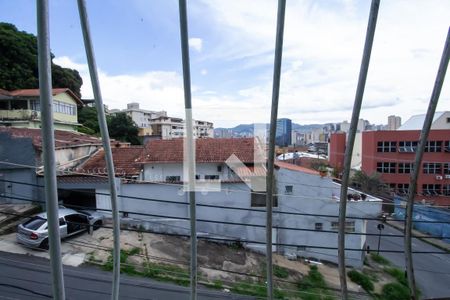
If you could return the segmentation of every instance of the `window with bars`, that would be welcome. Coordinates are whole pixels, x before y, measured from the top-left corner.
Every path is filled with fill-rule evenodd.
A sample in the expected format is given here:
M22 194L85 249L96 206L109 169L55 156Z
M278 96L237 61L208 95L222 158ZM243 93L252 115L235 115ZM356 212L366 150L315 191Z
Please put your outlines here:
M286 185L285 188L285 194L291 195L293 192L293 186L291 185Z
M315 223L315 230L323 230L323 223Z
M391 141L379 141L377 144L377 152L396 152L396 150L397 142Z
M441 152L442 150L442 141L427 141L427 142L425 146L425 152Z
M414 152L416 151L418 143L418 141L400 141L399 143L398 152L408 152L406 153Z
M450 196L450 184L447 184L443 186L443 194L446 196Z
M444 163L443 168L443 173L446 174L450 174L450 163Z
M408 174L412 172L413 167L413 163L398 163L398 173L404 174Z
M423 195L427 196L431 196L440 195L441 193L441 185L439 184L423 184L422 187L422 191Z
M397 186L397 188L398 194L403 195L404 195L408 194L409 184L407 183L399 183Z
M396 173L396 163L390 162L378 162L377 165L377 172L382 173Z
M444 151L446 152L450 152L450 141L445 141L444 144Z
M442 172L442 167L441 163L423 163L423 173L426 174L441 174Z
M345 231L348 232L355 232L355 221L346 221L345 224ZM331 230L336 230L336 232L339 228L339 222L337 221L332 221L331 224Z

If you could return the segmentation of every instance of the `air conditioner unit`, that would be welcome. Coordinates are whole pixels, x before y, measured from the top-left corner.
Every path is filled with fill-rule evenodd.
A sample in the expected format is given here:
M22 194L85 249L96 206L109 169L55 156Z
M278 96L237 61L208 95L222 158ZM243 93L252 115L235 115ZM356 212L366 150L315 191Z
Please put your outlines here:
M444 178L440 175L437 175L436 178L436 180L441 180Z
M450 179L450 173L449 175L445 175L445 179Z

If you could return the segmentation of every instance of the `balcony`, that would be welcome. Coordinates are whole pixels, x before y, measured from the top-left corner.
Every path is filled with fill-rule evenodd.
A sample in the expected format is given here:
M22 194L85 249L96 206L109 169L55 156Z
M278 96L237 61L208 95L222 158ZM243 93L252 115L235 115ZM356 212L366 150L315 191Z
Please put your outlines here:
M13 120L11 121L18 120L39 120L40 118L40 112L38 111L26 109L18 109L16 110L0 110L0 120Z

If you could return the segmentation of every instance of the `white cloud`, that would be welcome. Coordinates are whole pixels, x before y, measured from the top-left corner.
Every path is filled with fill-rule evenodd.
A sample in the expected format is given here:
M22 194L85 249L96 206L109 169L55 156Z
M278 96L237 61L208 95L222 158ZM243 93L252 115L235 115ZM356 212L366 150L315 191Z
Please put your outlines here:
M200 71L201 75L207 75L208 73L209 72L205 69L203 69Z
M203 42L201 38L189 38L189 40L188 42L190 47L199 52L203 51L202 50Z

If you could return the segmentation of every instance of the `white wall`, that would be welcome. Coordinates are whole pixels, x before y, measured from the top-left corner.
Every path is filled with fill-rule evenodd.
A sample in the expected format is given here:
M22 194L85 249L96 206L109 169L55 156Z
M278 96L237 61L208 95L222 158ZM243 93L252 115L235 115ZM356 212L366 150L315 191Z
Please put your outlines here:
M167 176L179 176L183 182L183 163L151 163L144 165L144 181L165 181ZM229 168L223 163L196 163L196 175L199 175L201 180L205 179L205 175L218 175L220 179L224 180L233 179L237 178L231 172ZM218 165L222 168L221 172L218 171Z

